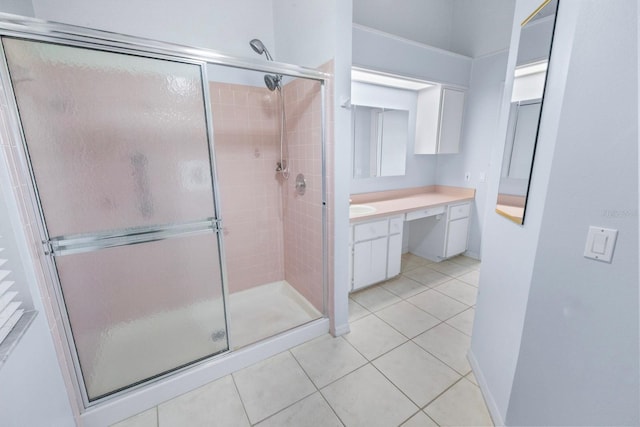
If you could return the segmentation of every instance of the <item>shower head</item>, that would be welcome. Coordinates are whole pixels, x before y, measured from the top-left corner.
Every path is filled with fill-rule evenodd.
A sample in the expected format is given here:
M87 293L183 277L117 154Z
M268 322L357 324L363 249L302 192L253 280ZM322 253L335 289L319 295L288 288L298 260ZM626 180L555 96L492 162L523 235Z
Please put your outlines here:
M267 59L268 60L273 61L273 59L269 52L261 40L257 39L253 39L250 41L250 45L253 50L260 55L264 53Z
M257 39L252 39L249 44L254 51L260 55L264 53L268 61L273 61L273 59L269 52L261 40ZM264 81L267 87L271 91L281 88L280 84L282 77L281 75L276 75L266 74L264 77Z
M267 87L270 91L273 91L281 88L280 84L281 78L279 75L265 74L264 79L264 81Z

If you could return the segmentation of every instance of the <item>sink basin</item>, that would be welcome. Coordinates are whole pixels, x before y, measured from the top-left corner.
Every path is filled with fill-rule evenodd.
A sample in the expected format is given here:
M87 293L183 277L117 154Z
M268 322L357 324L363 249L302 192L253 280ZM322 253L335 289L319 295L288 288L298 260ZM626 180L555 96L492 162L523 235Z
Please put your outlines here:
M350 216L369 214L375 212L376 208L372 206L366 205L352 204L354 205L350 205L349 210Z

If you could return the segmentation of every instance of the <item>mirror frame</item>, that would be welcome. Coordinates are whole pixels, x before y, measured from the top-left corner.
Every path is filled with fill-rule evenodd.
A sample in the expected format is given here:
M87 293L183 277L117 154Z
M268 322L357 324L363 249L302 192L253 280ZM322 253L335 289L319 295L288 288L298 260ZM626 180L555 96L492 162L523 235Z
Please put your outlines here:
M553 49L553 44L557 22L558 8L561 0L556 0L557 4L553 19L553 22L547 58L547 68L545 72L545 79L543 87L542 95L540 99L540 111L537 122L536 127L530 166L527 181L526 190L524 196L501 193L500 190L503 172L505 151L509 145L509 141L505 140L505 150L503 150L503 161L501 165L501 172L499 176L498 191L495 212L515 223L520 225L524 225L529 195L531 187L531 181L535 160L535 155L538 143L541 122L544 109L544 103L547 87L547 82L551 65L551 57ZM520 24L522 29L554 0L545 0ZM509 130L511 124L509 123L507 127L506 139L512 136ZM522 38L518 45L518 51L520 51L522 44ZM524 201L520 203L522 196ZM520 208L522 212L520 215Z

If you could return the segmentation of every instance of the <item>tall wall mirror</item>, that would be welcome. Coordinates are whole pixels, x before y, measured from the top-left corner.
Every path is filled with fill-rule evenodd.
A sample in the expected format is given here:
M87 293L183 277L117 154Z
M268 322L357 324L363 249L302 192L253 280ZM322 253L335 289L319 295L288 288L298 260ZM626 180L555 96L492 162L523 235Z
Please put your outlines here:
M559 0L545 0L522 24L509 115L508 125L499 186L496 212L518 224L524 224L527 200L543 103L557 10Z

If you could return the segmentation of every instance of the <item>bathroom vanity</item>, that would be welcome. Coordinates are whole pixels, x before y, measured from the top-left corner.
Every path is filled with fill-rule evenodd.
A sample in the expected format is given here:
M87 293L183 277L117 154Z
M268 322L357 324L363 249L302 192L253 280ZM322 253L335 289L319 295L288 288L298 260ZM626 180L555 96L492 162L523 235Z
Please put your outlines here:
M350 264L351 292L399 275L401 271L401 259L404 243L410 252L428 259L438 262L464 252L467 248L468 234L472 203L475 196L475 190L454 187L431 186L412 189L353 195L350 211ZM405 229L408 235L403 240Z

